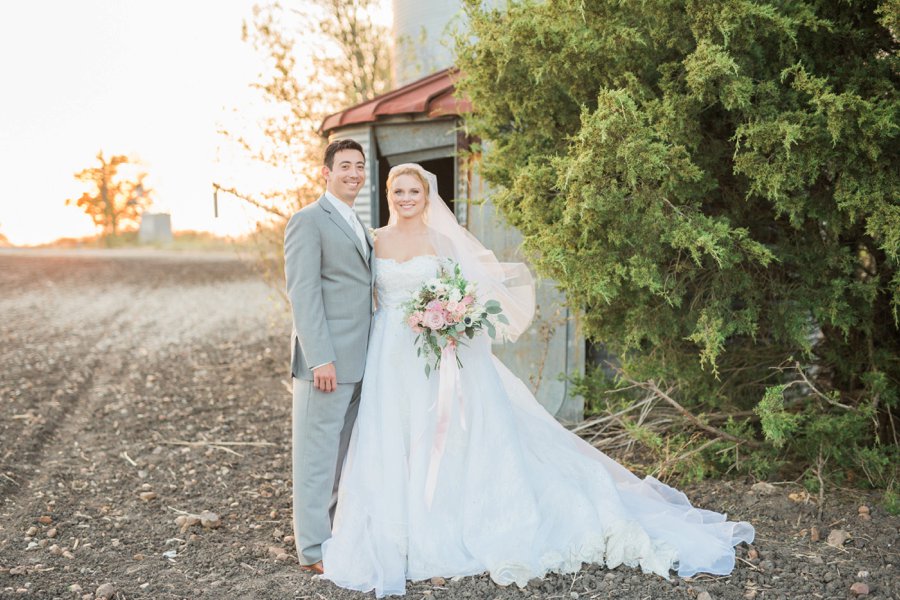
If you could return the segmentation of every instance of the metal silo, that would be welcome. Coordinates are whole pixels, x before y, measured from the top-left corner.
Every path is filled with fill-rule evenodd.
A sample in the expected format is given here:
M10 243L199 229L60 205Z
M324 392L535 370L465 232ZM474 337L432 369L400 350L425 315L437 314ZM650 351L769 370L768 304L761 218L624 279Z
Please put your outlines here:
M395 85L399 87L444 68L450 67L453 63L452 42L449 35L453 26L461 22L462 16L462 3L457 0L393 0L394 68Z

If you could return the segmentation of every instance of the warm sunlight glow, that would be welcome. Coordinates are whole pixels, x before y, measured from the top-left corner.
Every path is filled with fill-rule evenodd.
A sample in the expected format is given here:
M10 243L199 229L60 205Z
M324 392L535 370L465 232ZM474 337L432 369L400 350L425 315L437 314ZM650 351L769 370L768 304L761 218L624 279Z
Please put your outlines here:
M252 229L258 216L233 198L220 196L218 220L213 217L212 182L220 178L254 191L270 187L272 176L221 150L226 143L216 131L236 115L250 121L259 96L248 87L264 67L261 58L241 40L242 20L251 18L252 0L185 2L111 2L107 0L80 0L76 2L22 2L8 6L0 23L0 81L4 90L0 104L0 232L16 245L45 243L61 237L79 237L97 233L89 217L74 206L65 207L66 198L77 198L83 191L72 174L93 164L97 152L128 155L142 161L157 200L151 211L171 212L173 228L210 231L220 235L235 235Z

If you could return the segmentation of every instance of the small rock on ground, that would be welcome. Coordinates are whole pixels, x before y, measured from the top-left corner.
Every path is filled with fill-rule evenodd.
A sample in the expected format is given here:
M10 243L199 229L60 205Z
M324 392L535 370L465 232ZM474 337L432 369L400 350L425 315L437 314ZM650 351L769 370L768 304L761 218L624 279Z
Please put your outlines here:
M116 594L116 589L114 585L110 583L104 583L96 589L95 594L96 600L109 600Z
M826 543L831 546L838 548L842 547L843 545L850 536L846 531L839 529L835 529L830 532L827 538Z
M850 586L850 590L854 595L859 596L867 596L870 592L869 586L865 583L861 582L855 582Z

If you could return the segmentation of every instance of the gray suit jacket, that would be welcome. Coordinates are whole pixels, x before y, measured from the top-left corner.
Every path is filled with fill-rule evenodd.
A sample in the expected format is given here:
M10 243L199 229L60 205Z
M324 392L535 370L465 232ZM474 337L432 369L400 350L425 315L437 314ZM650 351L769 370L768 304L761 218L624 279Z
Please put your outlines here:
M291 371L294 378L313 380L312 367L334 361L338 383L358 382L362 379L373 313L374 245L367 228L363 226L368 246L368 262L364 257L362 245L351 227L326 197L322 197L293 215L286 228L284 245L287 292L292 309L293 323Z

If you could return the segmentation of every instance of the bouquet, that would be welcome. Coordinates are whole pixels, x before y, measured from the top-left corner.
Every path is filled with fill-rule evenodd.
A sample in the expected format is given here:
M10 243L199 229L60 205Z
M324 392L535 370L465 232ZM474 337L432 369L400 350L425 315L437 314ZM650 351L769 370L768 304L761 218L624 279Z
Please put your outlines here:
M496 321L508 325L508 319L502 312L501 304L495 300L488 300L482 306L477 299L475 285L462 277L459 265L455 264L452 273L443 267L437 277L428 281L404 305L406 323L417 335L415 341L418 356L425 355L425 371L426 377L439 367L443 353L446 348L453 350L460 344L465 345L461 338L472 339L477 332L484 329L492 338L496 337ZM457 366L462 367L462 363L456 355Z

